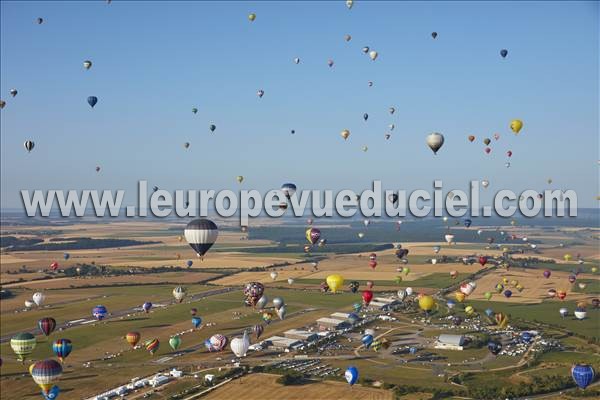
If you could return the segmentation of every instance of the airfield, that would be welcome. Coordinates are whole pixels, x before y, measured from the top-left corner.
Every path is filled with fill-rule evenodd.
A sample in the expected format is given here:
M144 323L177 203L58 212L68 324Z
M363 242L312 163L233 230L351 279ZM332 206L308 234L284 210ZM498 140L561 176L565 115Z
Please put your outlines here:
M591 270L600 263L597 249L600 231L589 227L544 229L507 226L456 228L458 243L450 245L432 240L404 242L405 232L378 222L364 230L356 225L328 223L329 229L341 238L308 254L302 251L303 224L259 220L247 233L224 221L218 241L202 262L181 238L183 225L176 222L123 222L25 226L3 225L2 236L21 239L42 238L44 243L68 243L79 238L125 239L151 243L118 247L69 249L70 259L63 260L64 249L20 251L4 248L0 256L2 288L12 293L1 301L2 374L0 384L4 399L28 399L40 394L26 370L31 361L52 357L51 341L69 337L74 349L64 363L64 374L60 380L61 396L68 399L91 398L135 379L179 369L184 375L157 387L142 387L128 393L124 398L176 399L191 398L226 399L244 396L249 399L309 398L346 399L426 399L437 391L451 397L482 398L481 387L539 386L540 382L562 382L565 386L555 390L548 386L548 398L566 398L574 388L569 375L571 364L581 362L599 368L600 310L592 306L592 299L600 296L600 277ZM288 316L265 325L261 340L251 337L252 344L293 329L315 326L315 320L338 312L351 313L368 281L372 282L375 296L394 297L399 289L412 288L414 293L396 307L385 311L374 308L362 309L363 323L310 349L284 351L266 347L238 360L228 346L221 352L207 352L203 341L217 333L236 338L261 321L261 311L243 305L242 286L251 281L264 283L266 296L284 298ZM486 346L467 346L461 351L434 348L437 336L446 333L470 336L497 335L514 354L490 355ZM17 361L9 345L10 338L20 332L31 332L37 336L37 347L24 363ZM512 268L480 263L441 262L441 257L481 256L501 257L505 246L514 251ZM141 342L158 337L161 348L152 356L141 346L133 350L123 338L130 331L141 332ZM445 304L462 282L475 281L478 289L451 311ZM301 360L309 360L302 383L283 386L276 379L294 371ZM373 328L376 338L392 344L388 349L366 349L361 342L361 331ZM344 287L337 293L323 293L318 289L327 276L335 273L344 276ZM493 289L501 279L518 280L524 289L507 298ZM501 332L483 311L488 308L508 315L510 330ZM416 306L418 293L434 295L437 309L427 316ZM57 320L57 330L45 338L37 327L38 319L51 316ZM539 335L528 347L509 343L525 329L538 331ZM343 382L343 371L351 364L360 370L359 384L351 388ZM99 276L73 274L74 267L83 265L106 266L106 273ZM271 229L286 229L298 236L284 243L265 238ZM375 239L385 234L410 252L401 263L391 244ZM484 239L501 231L517 233L518 238L491 245ZM47 296L42 307L26 308L23 303L39 290ZM107 307L109 314L103 321L93 321L90 310L99 303ZM182 303L175 302L171 293L175 286L185 286L188 292ZM192 329L190 310L192 306L203 319L201 327ZM572 316L577 304L587 306L587 317L581 321ZM564 301L546 295L550 288L568 291ZM368 268L370 248L378 248L376 269ZM208 387L202 383L205 375L216 375L217 387ZM179 335L182 345L176 350L169 348L169 337ZM353 280L360 281L360 290L353 294L346 285ZM517 261L534 257L537 261L523 268ZM142 311L141 304L148 301L154 305L148 314ZM464 306L473 305L477 315L466 316ZM465 320L459 327L449 322L453 315ZM563 306L570 310L569 316L562 318L558 311ZM54 260L61 266L55 273L48 268ZM567 278L577 269L577 281L571 284ZM553 272L547 280L541 275L546 268ZM409 346L420 349L416 354L406 353ZM490 301L483 298L486 291L494 292ZM367 233L362 240L355 238L358 231ZM596 384L586 390L595 396ZM572 260L563 260L566 253L574 255ZM534 252L530 243L538 243Z

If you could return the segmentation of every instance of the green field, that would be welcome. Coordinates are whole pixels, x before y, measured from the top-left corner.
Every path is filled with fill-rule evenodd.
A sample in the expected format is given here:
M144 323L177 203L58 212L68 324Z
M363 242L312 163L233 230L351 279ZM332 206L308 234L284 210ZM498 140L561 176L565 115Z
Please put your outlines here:
M600 309L588 309L588 317L584 320L578 320L573 317L573 312L576 307L576 302L572 301L567 301L550 300L537 304L513 304L505 302L483 301L469 301L463 304L473 306L478 312L482 313L485 309L490 308L496 312L502 312L510 315L510 318L519 319L526 321L540 322L556 326L567 329L572 332L591 338L600 338ZM570 315L564 318L560 317L559 310L562 306L569 309Z

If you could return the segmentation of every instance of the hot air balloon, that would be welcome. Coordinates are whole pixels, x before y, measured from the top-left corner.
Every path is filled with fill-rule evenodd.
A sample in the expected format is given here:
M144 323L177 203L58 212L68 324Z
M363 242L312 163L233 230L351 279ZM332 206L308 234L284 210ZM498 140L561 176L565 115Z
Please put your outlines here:
M347 140L347 139L350 135L350 131L346 129L345 129L339 134L345 139L343 140Z
M490 147L486 147L484 150L485 153L488 154L490 153L492 149Z
M365 334L361 339L361 341L365 347L365 348L369 348L373 342L374 337L370 334Z
M209 129L212 133L213 132L216 130L216 125L212 124L210 126L209 124Z
M469 228L471 226L472 222L472 220L470 219L465 219L464 222L463 221L465 227Z
M491 317L494 313L494 311L490 308L488 308L484 311L487 317Z
M87 101L90 106L90 107L94 108L94 107L97 103L98 102L98 98L95 96L89 96L87 99Z
M406 290L400 289L397 291L397 295L400 301L402 302L407 296Z
M480 256L478 260L479 264L483 267L488 261L488 257L484 256Z
M11 338L10 345L17 358L22 362L24 361L26 357L32 353L36 346L36 339L31 333L25 332L27 333L20 333Z
M586 318L587 314L587 312L585 308L581 307L577 307L574 312L574 316L579 320L582 320Z
M67 339L59 339L54 341L52 345L52 349L55 355L56 355L60 362L64 362L64 359L71 353L72 349L72 344L71 340Z
M315 228L310 228L306 230L305 235L305 236L309 243L313 244L312 245L316 244L319 240L321 236L321 233L319 229Z
M503 48L500 52L500 54L502 58L506 58L507 54L508 54L508 50L504 49Z
M352 293L356 293L358 291L359 285L360 285L358 281L351 281L349 285L349 287Z
M37 306L41 306L44 302L46 297L42 292L37 292L33 294L32 299Z
M512 295L512 291L508 289L504 291L504 295L506 298L510 298Z
M42 24L44 21L44 19L40 17L39 16L36 20L36 21L38 24Z
M221 334L215 334L209 339L210 343L211 346L210 351L218 351L216 352L223 350L226 346L228 342L228 341L227 337Z
M431 35L433 39L436 39L438 35L438 33L436 32L432 32Z
M432 309L435 304L434 300L431 296L425 295L419 299L419 306L423 311L428 312Z
M290 278L287 279L288 284L292 285L293 284L295 280L294 279L290 277Z
M187 260L186 263L187 267L190 268L193 266L193 261L191 260Z
M198 328L201 324L202 322L202 318L197 316L193 316L192 319L192 326L193 324L194 328Z
M368 306L370 303L373 297L373 292L369 290L365 290L362 294L362 297L364 304Z
M92 61L88 60L85 60L83 63L84 68L87 70L89 70L92 66Z
M180 346L181 342L181 338L178 336L174 336L169 339L169 344L172 349L176 351Z
M2 100L0 100L0 109L2 109L6 106L6 102Z
M29 300L25 300L24 304L26 308L30 308L34 306L36 304L33 301Z
M594 369L590 365L584 364L575 364L571 369L571 374L573 379L579 388L584 389L594 380L595 374Z
M106 307L102 305L97 305L97 306L93 308L92 313L93 316L99 321L105 318L108 313Z
M180 303L181 303L186 295L187 295L187 290L186 288L181 286L178 286L174 288L172 292L173 296L179 304Z
M483 141L486 146L490 144L491 142L492 141L488 138L485 138Z
M327 284L332 292L335 293L343 286L344 282L344 280L342 276L338 274L333 274L328 276L327 276L326 280Z
M359 375L358 370L357 368L353 366L349 366L346 371L345 370L344 376L346 380L351 386L355 384L357 382Z
M484 179L483 181L482 179L482 186L485 188L487 188L489 185L490 184L488 180Z
M576 276L572 274L570 275L569 275L568 279L571 284L575 282L576 280Z
M40 319L38 322L38 326L41 332L46 336L48 336L55 330L56 326L56 321L54 318L47 317Z
M286 198L290 199L296 192L297 188L295 184L291 183L284 183L281 187L281 191L282 191Z
M475 311L474 307L469 305L465 307L465 314L468 316L474 315Z
M376 269L375 268L377 265L377 261L373 260L370 260L369 263L369 267L371 267L372 269Z
M551 271L547 269L548 270L544 270L543 275L547 280L551 275Z
M523 126L523 122L520 120L516 119L510 122L510 129L516 134L518 134L522 128Z
M458 277L458 272L454 270L452 271L450 271L450 275L452 279L456 279L457 275Z
M454 241L455 235L451 234L446 234L444 237L446 241L449 245Z
M285 317L287 313L287 309L285 305L282 305L282 306L276 309L277 314L280 319L281 320L285 319Z
M472 142L475 140L475 136L473 135L469 135L468 138L469 141Z
M155 338L145 342L144 345L147 351L152 355L157 351L160 345L160 341L156 338Z
M206 219L196 219L188 223L184 231L184 235L188 243L196 252L198 257L202 258L215 242L218 236L218 228L216 224L210 220Z
M272 271L270 274L270 276L272 280L276 280L278 276L278 273L276 271Z
M40 387L45 396L49 394L54 384L61 376L63 371L62 366L60 363L52 359L46 359L48 360L38 361L30 367L30 373L33 379Z
M474 282L470 282L462 284L461 283L460 290L464 295L468 296L474 291L476 287L476 283Z
M250 345L250 340L246 331L245 330L242 338L233 338L231 341L230 346L233 353L238 357L245 357L247 352Z
M142 306L142 310L143 309L145 313L149 313L149 312L152 307L152 303L150 302L144 302Z
M262 324L257 324L253 326L253 331L255 335L257 340L259 339L262 334L264 330L264 328Z
M484 298L489 301L492 297L494 295L490 292L488 291L484 293Z
M252 13L251 12L248 16L248 20L251 22L253 22L256 18L256 14Z
M352 39L351 35L347 34L345 34L344 38L346 42L348 42Z
M466 297L464 293L460 292L455 292L454 295L457 301L462 303Z
M280 309L283 305L284 307L285 303L284 300L280 297L274 297L272 301L275 308L276 309Z
M195 114L197 114L198 110L198 108L194 107L193 109L192 107L192 112Z
M346 0L346 4L345 2L347 8L350 9L353 7L353 0Z
M559 311L560 314L563 318L567 316L568 314L568 309L566 308L560 308Z
M250 306L258 306L261 310L267 304L268 300L267 296L263 296L264 291L264 287L261 283L255 282L251 282L246 284L244 288L244 295L248 301Z
M132 331L134 332L130 332L125 335L125 338L128 343L132 348L136 346L139 341L141 337L140 333L138 332Z
M378 56L378 52L373 50L369 52L369 56L373 62L374 61L376 60Z
M59 266L58 262L55 261L50 264L50 268L52 271L56 271L59 267Z
M330 58L327 62L327 63L330 68L333 67L334 63L335 62L331 59Z
M488 344L488 350L494 355L498 355L502 349L502 346L500 342L492 341L491 340Z
M28 140L23 144L25 147L25 151L26 149L29 154L31 151L35 147L35 143L32 142L34 141Z
M18 93L19 92L15 89L11 89L9 92L12 97L15 97Z
M64 253L63 256L64 260L68 260L70 258L70 254L68 253Z
M413 289L411 287L407 287L405 290L407 295L410 296L413 294Z
M427 144L434 153L436 155L438 150L443 146L444 142L444 137L441 133L434 132L427 136L426 142Z
M260 99L261 98L264 96L264 90L261 89L257 91L257 95Z

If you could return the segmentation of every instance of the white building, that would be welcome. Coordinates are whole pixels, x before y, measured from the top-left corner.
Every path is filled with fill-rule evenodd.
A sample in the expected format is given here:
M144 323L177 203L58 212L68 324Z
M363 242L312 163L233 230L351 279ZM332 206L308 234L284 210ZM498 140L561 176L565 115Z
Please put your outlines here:
M344 327L344 325L348 325L348 323L344 320L332 318L323 317L316 320L316 322L319 327L319 329L324 330L336 330Z
M268 338L263 341L267 343L271 346L276 349L285 350L291 348L296 345L301 344L301 341L295 339L278 336L274 336L269 338Z
M170 380L171 379L167 376L161 374L157 374L150 380L150 384L154 387L156 387L164 384Z
M350 315L349 313L336 312L331 314L330 313L330 317L340 319L346 320L347 319L351 316Z
M183 375L183 371L177 370L174 367L174 369L170 371L170 375L175 378L181 378Z
M283 333L285 337L292 339L308 341L312 341L317 339L319 337L316 333L298 329L291 329Z
M464 339L464 335L441 334L438 338L434 345L435 349L461 350L463 350Z

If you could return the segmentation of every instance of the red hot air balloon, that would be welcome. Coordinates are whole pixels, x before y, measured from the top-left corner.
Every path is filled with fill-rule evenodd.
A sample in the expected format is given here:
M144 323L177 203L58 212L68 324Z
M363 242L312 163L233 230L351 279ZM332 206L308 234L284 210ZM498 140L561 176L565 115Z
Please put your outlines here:
M487 264L488 258L485 256L480 256L478 262L479 260L479 262L481 266L485 266L486 262Z
M56 321L54 318L46 317L47 318L43 318L38 321L38 326L39 328L45 336L48 336L55 330L56 326Z
M59 266L58 262L55 261L50 264L50 267L52 271L56 271L59 267Z
M372 269L376 269L375 268L377 265L377 261L373 260L370 260L369 263L369 267L371 267Z
M370 303L373 298L373 292L370 290L365 290L364 292L363 290L362 297L363 301L366 305L370 304Z
M557 296L560 300L564 300L567 294L566 291L562 290L558 290L560 291L557 291Z

